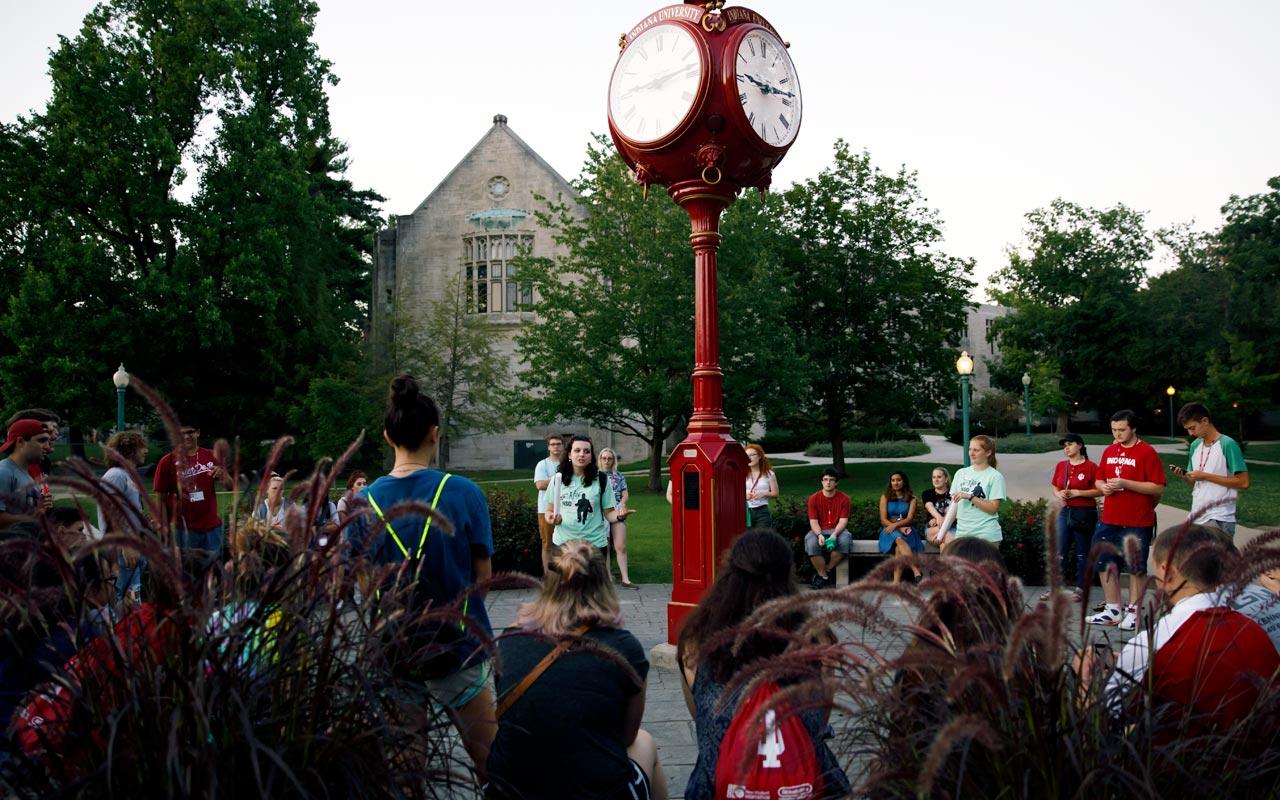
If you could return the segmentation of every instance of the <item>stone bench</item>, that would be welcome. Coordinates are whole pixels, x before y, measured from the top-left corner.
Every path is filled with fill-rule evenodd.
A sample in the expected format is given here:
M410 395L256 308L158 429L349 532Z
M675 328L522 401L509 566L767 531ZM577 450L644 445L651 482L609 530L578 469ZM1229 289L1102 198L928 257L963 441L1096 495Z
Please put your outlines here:
M836 569L836 576L837 584L843 583L848 584L852 582L850 575L849 564L854 558L870 558L883 559L888 555L880 553L878 540L854 539L848 558L842 560ZM926 541L925 550L916 555L923 557L935 557L941 554L939 548L931 542Z

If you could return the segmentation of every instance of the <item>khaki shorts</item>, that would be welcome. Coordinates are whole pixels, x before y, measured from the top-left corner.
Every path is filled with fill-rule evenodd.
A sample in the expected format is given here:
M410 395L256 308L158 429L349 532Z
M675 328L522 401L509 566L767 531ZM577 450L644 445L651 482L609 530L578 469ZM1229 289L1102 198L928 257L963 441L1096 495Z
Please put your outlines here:
M457 710L465 706L478 696L489 683L491 660L487 660L474 664L448 676L437 679L428 679L424 681L427 690L433 698L446 707Z
M547 551L552 545L552 537L555 526L546 519L545 514L538 514L538 526L542 549Z

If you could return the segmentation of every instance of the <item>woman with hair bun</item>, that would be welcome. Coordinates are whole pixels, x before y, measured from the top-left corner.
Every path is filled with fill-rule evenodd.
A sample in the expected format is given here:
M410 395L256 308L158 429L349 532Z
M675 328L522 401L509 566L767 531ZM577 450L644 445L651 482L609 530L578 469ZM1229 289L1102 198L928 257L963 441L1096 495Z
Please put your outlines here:
M620 607L602 552L586 540L574 539L552 549L548 571L538 597L518 609L516 626L499 639L498 707L499 727L489 758L486 797L531 799L572 797L613 798L666 798L666 784L652 736L640 727L645 705L648 662L640 642L622 627Z
M431 696L448 710L481 779L495 729L493 696L490 687L490 664L479 641L492 635L483 596L472 588L490 577L493 547L490 514L484 494L472 480L430 468L440 441L440 410L411 375L402 374L391 381L384 422L384 438L395 453L393 468L357 494L370 511L356 515L350 524L348 538L353 556L367 558L372 564L408 564L393 574L383 591L412 581L412 610L457 608L466 620L418 622L402 633L406 640L433 654L407 665L413 679L423 682ZM406 502L429 508L452 524L452 535L445 534L427 514L396 509Z

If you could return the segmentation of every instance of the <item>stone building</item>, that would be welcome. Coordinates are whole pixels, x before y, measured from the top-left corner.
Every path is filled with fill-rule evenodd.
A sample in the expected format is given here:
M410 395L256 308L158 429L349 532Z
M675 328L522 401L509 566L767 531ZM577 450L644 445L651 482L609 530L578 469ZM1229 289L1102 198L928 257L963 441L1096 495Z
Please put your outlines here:
M525 309L533 300L531 287L521 284L509 260L526 247L533 256L555 256L559 251L550 233L538 226L532 212L539 196L551 199L575 197L571 185L508 126L506 116L496 114L491 128L411 214L397 216L395 226L376 234L370 328L378 352L393 352L397 329L444 295L450 277L463 280L470 314L482 315L492 334L495 350L509 361L511 377L525 368L513 338L519 327L538 324L535 315ZM613 447L623 462L646 458L648 450L641 440L592 428L579 420L565 420L547 427L521 427L495 434L465 434L452 443L449 466L461 469L531 468L545 453L544 436L550 432L588 432L598 448Z

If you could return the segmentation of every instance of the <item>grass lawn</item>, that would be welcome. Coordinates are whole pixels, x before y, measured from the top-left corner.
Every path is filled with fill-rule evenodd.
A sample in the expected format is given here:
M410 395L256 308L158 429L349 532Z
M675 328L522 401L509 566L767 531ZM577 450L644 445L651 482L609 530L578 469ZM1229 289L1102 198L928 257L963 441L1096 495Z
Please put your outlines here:
M1251 464L1249 468L1250 488L1238 494L1237 520L1245 526L1263 529L1280 527L1280 466L1274 466ZM1161 502L1189 511L1191 499L1191 486L1167 472L1168 480ZM1185 466L1186 458L1177 454L1159 454L1166 464Z
M997 438L997 450L1002 453L1042 453L1055 451L1060 449L1059 441L1061 437L1056 434L1036 433L1029 436L1020 433L1007 435ZM1114 438L1107 434L1095 433L1087 433L1081 435L1087 446L1104 447L1114 442ZM1179 443L1184 440L1158 436L1143 436L1142 439L1153 445Z
M1280 463L1280 444L1270 444L1266 445L1251 445L1247 447L1245 454L1246 460L1259 460Z
M632 490L629 505L637 511L628 520L628 545L631 580L643 583L669 583L671 579L671 511L663 493L650 493L645 490L641 481L631 481ZM846 465L849 476L841 482L840 489L855 499L862 497L878 497L887 483L890 472L900 468L907 474L917 494L930 486L929 476L934 464L915 462L881 462ZM784 466L777 470L782 497L804 498L819 489L819 478L826 465ZM954 472L958 465L944 465Z

